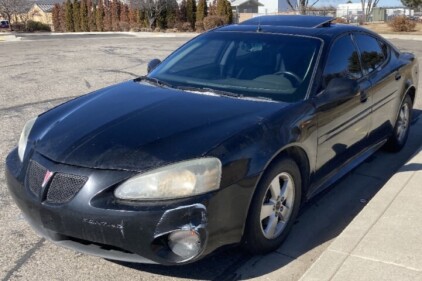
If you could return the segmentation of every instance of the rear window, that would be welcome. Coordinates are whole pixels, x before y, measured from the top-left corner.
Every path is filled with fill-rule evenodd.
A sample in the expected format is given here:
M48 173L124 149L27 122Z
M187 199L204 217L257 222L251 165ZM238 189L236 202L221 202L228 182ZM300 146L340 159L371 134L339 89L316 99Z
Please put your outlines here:
M386 59L386 51L382 49L380 45L378 40L371 36L362 34L356 34L354 36L361 55L362 67L365 74L370 73L375 70L383 64Z

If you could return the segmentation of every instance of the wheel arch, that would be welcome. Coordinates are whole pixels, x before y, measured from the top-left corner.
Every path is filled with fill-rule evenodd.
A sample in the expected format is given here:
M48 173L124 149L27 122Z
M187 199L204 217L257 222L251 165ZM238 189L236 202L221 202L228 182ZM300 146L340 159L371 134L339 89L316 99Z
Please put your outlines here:
M414 104L416 96L416 87L413 85L409 85L411 86L408 86L405 92L404 96L409 95L412 101L412 104Z
M308 190L310 178L310 163L308 155L305 150L301 146L293 144L284 148L277 153L267 164L265 169L262 174L263 174L275 163L280 159L284 157L288 157L292 159L298 166L301 174L302 186L302 202L306 196ZM258 185L261 179L261 177L257 184Z
M252 202L257 190L257 188L266 172L281 159L284 157L288 157L292 159L298 166L300 171L302 183L302 188L301 203L303 204L307 197L306 195L310 184L310 169L311 171L310 160L308 154L304 148L298 144L291 144L286 146L281 149L276 153L268 160L255 185L252 195L248 204L247 212L243 226L242 235L242 242L244 239L245 230L250 215Z

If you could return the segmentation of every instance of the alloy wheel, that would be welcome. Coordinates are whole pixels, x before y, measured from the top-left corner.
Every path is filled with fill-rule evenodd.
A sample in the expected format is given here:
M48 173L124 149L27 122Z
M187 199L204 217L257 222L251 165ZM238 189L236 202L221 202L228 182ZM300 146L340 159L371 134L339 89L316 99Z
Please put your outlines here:
M289 173L282 172L273 179L268 187L262 203L260 214L261 231L266 239L275 239L282 233L286 226L292 213L295 196L295 188L293 178Z

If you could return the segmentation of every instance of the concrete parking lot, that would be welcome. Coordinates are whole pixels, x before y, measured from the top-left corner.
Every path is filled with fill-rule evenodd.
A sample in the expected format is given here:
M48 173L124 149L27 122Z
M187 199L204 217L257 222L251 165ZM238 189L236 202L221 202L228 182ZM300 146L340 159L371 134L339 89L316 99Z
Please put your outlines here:
M209 257L192 265L173 267L119 263L85 255L57 247L51 243L36 236L24 220L8 194L4 177L4 160L7 154L16 144L25 121L56 105L85 93L145 74L147 62L153 58L163 58L190 38L185 37L171 38L139 38L128 35L106 36L26 37L19 42L0 42L0 246L0 278L4 280L72 280L174 280L179 279L202 280L232 280L258 278L296 280L307 270L329 244L347 225L393 174L419 148L422 141L421 128L413 126L407 147L397 155L381 151L377 153L331 188L311 201L302 211L289 237L279 250L266 256L251 256L238 248L224 249ZM392 40L399 48L416 53L422 59L422 48L419 41ZM419 89L418 98L415 105L417 119L422 111L422 94ZM271 274L277 270L277 277Z

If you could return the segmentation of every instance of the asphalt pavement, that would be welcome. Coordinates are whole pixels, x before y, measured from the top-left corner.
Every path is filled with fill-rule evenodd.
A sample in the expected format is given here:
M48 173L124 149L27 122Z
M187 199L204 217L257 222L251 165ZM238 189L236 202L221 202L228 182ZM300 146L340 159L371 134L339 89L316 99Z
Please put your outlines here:
M238 248L223 249L215 254L192 265L169 267L114 262L60 248L36 236L27 224L8 194L4 178L4 164L0 162L0 278L4 280L124 280L128 279L141 280L243 280L247 279L272 280L297 280L304 276L305 280L328 280L334 276L338 280L348 280L344 276L358 276L348 273L351 265L362 265L366 262L355 263L355 252L344 250L344 259L332 274L316 276L312 272L322 273L324 257L338 251L339 240L369 208L377 208L376 202L384 200L378 198L395 177L397 171L404 165L412 168L414 174L420 174L420 157L406 164L419 149L422 142L422 126L419 118L422 108L421 90L415 103L416 113L408 144L402 152L395 154L379 151L332 187L312 200L302 211L287 240L279 250L266 256L251 256ZM85 93L144 74L148 60L156 57L162 59L191 37L145 38L122 35L108 35L96 38L83 36L27 39L21 41L0 43L0 159L4 159L9 151L15 146L25 121L58 104ZM422 228L419 219L410 211L399 217L408 224L395 223L384 229L399 237L415 222L414 234ZM364 248L378 240L374 228L383 217L379 215L379 220L368 226L364 236L354 239L365 244L357 243L353 250ZM401 49L414 52L422 59L422 49L416 40L392 40ZM384 208L386 214L395 201L407 205L409 201L399 202L400 196L392 196L390 205ZM413 206L420 201L420 190L413 188L410 193L414 191ZM381 260L383 257L372 257L369 250L358 255ZM402 186L396 195L407 194L406 186ZM413 254L408 250L402 252L400 257ZM421 254L419 243L412 247ZM421 176L410 176L413 182ZM399 172L407 175L411 171ZM381 241L392 242L387 239Z

